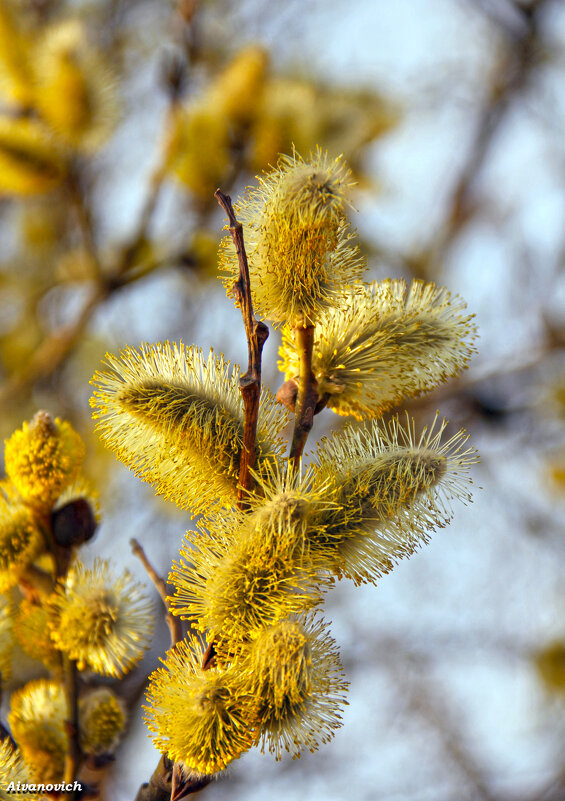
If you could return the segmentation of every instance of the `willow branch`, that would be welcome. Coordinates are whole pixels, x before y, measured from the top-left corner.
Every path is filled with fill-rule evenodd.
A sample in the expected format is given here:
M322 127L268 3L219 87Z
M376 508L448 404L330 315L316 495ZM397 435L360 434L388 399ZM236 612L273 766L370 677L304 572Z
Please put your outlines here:
M65 656L63 661L64 669L64 689L67 703L68 717L65 722L68 740L68 747L65 762L64 779L65 783L73 783L77 778L77 774L82 758L82 751L80 747L79 736L78 686L78 675L76 665L74 661ZM72 790L68 801L75 801L76 795Z
M167 585L163 578L159 576L150 562L147 557L142 546L136 539L132 538L130 541L132 552L139 558L157 590L162 600L166 610L166 621L170 631L172 647L183 639L182 627L179 619L173 616L170 610L169 595Z
M316 384L312 369L312 356L314 340L314 325L305 328L299 327L295 328L294 332L297 350L299 357L299 376L298 391L295 404L295 422L289 458L293 460L296 468L302 455L307 438L313 426L313 419L316 412L319 399L316 388Z
M90 264L93 270L94 276L97 280L102 280L103 274L103 268L99 256L94 233L94 228L90 209L85 199L81 178L81 171L77 163L71 165L67 178L66 185L70 200L75 212L77 223L83 242L84 249L88 255Z
M233 286L237 304L241 310L248 344L248 370L240 379L239 383L244 403L244 427L243 446L240 464L238 494L238 508L243 509L247 508L246 497L254 485L251 471L256 462L256 436L261 386L261 366L262 350L269 333L267 326L254 318L248 263L245 248L242 225L237 220L230 198L218 189L214 195L228 216L230 231L237 254L239 267L239 278Z

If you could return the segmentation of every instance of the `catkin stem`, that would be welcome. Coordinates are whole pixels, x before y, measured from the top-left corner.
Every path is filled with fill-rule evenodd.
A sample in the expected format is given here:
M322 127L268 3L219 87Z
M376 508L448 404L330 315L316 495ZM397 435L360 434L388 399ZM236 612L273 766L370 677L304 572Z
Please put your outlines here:
M300 366L299 371L299 383L295 409L295 423L289 459L293 460L296 468L302 455L307 438L312 427L318 399L312 367L312 356L314 340L314 326L296 327L294 331Z
M262 350L269 333L267 326L254 318L248 264L243 235L242 225L237 220L230 198L218 189L214 195L228 216L230 231L238 257L239 269L239 280L233 285L237 304L241 308L248 346L248 370L240 379L240 387L244 404L244 429L243 446L240 463L238 495L238 508L247 509L246 497L253 486L253 478L251 472L256 460L256 435L261 386L261 366Z

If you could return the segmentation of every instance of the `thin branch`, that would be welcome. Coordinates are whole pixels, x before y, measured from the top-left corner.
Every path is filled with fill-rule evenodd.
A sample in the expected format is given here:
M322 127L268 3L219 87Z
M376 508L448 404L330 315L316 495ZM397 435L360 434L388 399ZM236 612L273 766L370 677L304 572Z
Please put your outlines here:
M65 722L68 740L68 748L65 761L64 781L68 784L73 784L77 778L77 773L83 756L79 740L78 682L78 675L75 662L69 658L65 656L63 661L64 667L64 688L67 704L68 718ZM75 801L76 795L73 789L69 796L69 801Z
M297 467L301 458L308 435L311 430L319 399L312 370L312 355L314 340L314 325L305 328L297 327L294 331L295 339L300 363L298 390L295 407L295 423L289 458L294 461L294 466Z
M103 281L103 268L99 257L97 245L95 239L93 222L90 208L86 202L82 182L81 170L77 162L71 165L67 178L66 186L76 217L84 248L89 258L90 264L93 269L94 276L98 281Z
M248 346L248 369L239 382L244 404L244 428L243 447L240 464L238 495L238 508L243 509L247 508L246 497L253 485L253 477L251 472L256 460L256 435L261 387L261 364L262 350L269 333L267 326L254 318L248 264L244 241L242 224L237 221L230 198L218 189L214 195L228 216L230 231L236 250L239 266L239 278L234 285L236 304L241 308Z
M159 576L150 562L147 557L142 546L136 539L132 538L130 544L132 548L132 552L140 559L159 594L162 600L166 610L166 621L170 631L171 639L171 643L173 646L183 639L182 627L180 620L172 615L170 608L167 585L163 578Z

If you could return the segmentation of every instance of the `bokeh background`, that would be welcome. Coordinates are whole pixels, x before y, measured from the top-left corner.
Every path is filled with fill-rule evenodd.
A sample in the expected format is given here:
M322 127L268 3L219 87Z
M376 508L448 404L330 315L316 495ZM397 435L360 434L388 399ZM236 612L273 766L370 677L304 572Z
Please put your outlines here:
M469 432L482 460L473 470L475 503L456 506L454 522L375 587L339 583L325 602L351 686L342 726L332 743L296 762L249 752L204 792L210 801L340 800L378 801L564 801L565 792L565 4L560 0L239 0L1 0L0 17L0 434L5 438L40 407L70 420L88 443L88 473L101 492L102 522L97 538L81 551L86 563L101 555L150 583L127 543L134 535L165 577L190 521L131 475L98 442L89 413L89 380L108 350L167 340L213 348L237 363L247 358L241 318L216 278L216 251L225 221L212 195L217 186L235 196L282 151L306 154L317 145L345 155L358 177L351 216L368 259L368 278L424 278L463 296L479 327L478 353L462 378L408 406L422 425L439 412ZM167 646L168 631L160 616L152 652L118 688L131 706L131 729L113 764L100 777L103 800L130 801L158 759L139 717L145 678ZM70 105L63 80L57 83L58 60L75 65L84 85ZM264 381L276 391L278 333L273 330L264 352ZM41 117L51 136L14 132L14 125ZM343 423L328 410L316 418L315 437ZM32 51L41 68L31 70L24 53Z

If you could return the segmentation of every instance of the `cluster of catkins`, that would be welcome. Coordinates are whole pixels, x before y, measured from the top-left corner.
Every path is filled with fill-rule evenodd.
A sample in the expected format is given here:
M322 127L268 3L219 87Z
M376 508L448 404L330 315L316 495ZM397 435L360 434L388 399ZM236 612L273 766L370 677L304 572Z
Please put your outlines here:
M88 760L91 765L103 764L114 751L126 724L126 709L120 697L109 686L97 686L93 674L119 679L139 661L148 645L152 626L151 605L127 571L116 577L107 561L99 560L89 569L77 559L79 547L92 539L98 523L97 498L82 472L86 447L69 422L52 418L45 412L38 412L30 423L15 431L5 443L6 478L0 481L0 671L3 690L13 677L7 720L11 735L0 725L0 799L34 797L9 791L10 782L56 784L76 778L64 775L67 756L70 750L68 721L77 727L78 763ZM22 663L17 647L33 660L33 673L45 676L22 684L13 674L13 665Z
M365 264L345 215L352 178L343 162L318 152L309 161L287 156L236 205L248 252L253 304L258 315L282 326L281 368L286 378L286 407L307 378L319 396L315 406L370 422L353 424L319 443L307 468L286 457L280 435L290 413L264 388L258 418L253 490L237 505L239 468L243 445L244 415L238 380L241 370L213 353L206 359L198 349L169 343L124 350L95 375L92 403L102 439L136 473L179 506L203 517L187 537L169 578L176 591L169 600L173 613L190 622L191 634L167 653L162 667L151 676L145 717L159 749L191 776L215 774L258 742L279 757L285 748L295 756L328 740L339 725L346 688L337 648L318 612L325 592L337 577L373 583L448 521L452 496L468 500L468 468L477 458L463 431L442 442L445 423L434 423L417 434L413 421L381 423L379 418L403 399L430 390L462 369L471 355L475 330L462 300L431 284L391 280L370 284L361 281ZM238 261L229 236L220 247L220 260L228 291L238 276ZM305 366L301 334L308 329L315 335L311 365Z

